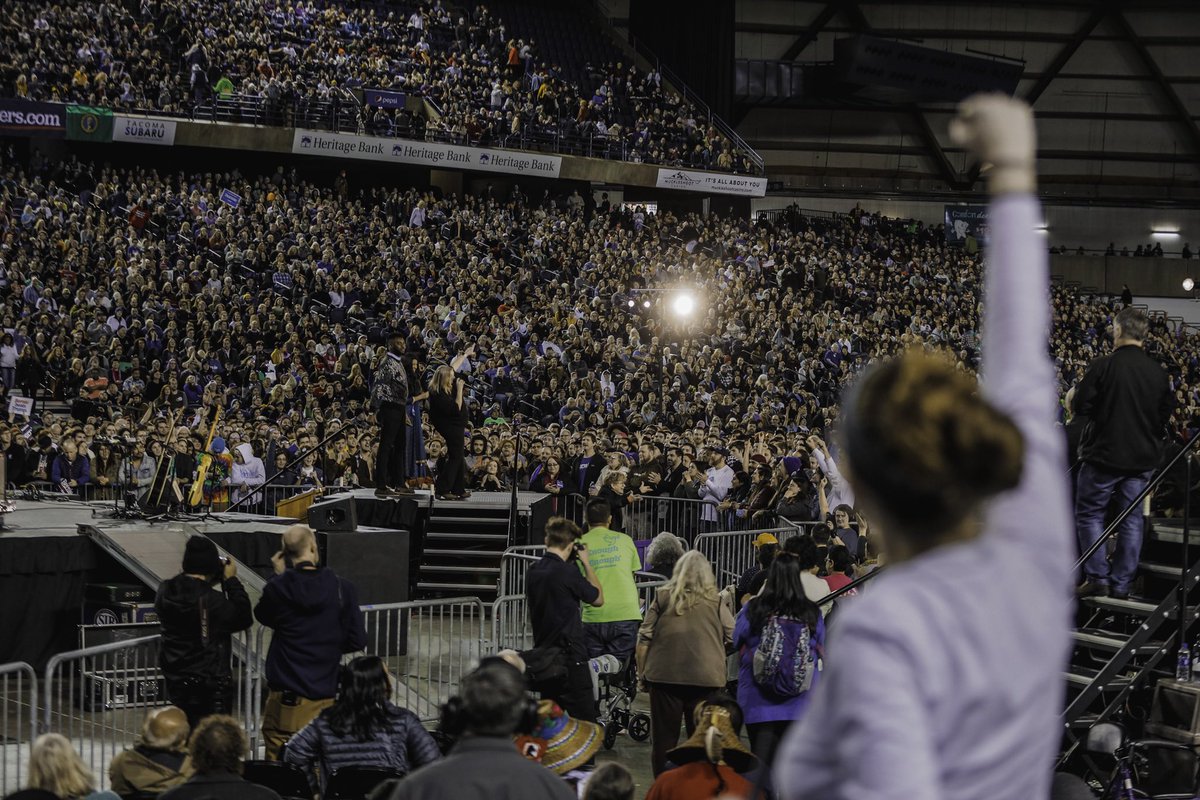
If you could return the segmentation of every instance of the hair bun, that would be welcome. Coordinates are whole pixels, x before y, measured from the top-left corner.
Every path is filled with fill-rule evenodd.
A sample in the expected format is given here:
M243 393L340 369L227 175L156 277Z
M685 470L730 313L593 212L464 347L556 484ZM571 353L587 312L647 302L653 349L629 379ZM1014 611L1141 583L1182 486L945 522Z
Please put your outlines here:
M857 388L854 425L862 431L848 447L852 470L900 522L942 528L956 524L986 498L1017 486L1022 472L1024 445L1022 435L1011 419L980 396L976 379L941 356L914 349L871 370Z

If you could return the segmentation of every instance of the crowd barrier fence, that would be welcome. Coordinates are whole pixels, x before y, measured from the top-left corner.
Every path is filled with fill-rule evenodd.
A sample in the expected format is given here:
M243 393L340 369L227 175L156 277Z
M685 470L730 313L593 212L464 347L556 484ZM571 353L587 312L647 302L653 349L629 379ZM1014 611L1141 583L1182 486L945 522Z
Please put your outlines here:
M4 760L0 762L0 777L6 793L19 787L30 744L37 731L61 733L71 741L103 790L109 786L108 766L115 755L136 742L147 709L167 703L165 685L158 659L162 635L155 633L82 648L53 656L47 665L39 692L35 672L26 664L0 665L0 720L4 725ZM368 640L363 651L346 655L345 660L366 654L383 657L393 677L393 701L415 712L425 724L437 721L441 706L457 691L461 677L479 661L489 643L485 636L485 608L479 598L453 598L362 607ZM251 753L259 753L265 686L265 659L272 631L262 626L233 636L233 701L229 712L242 723L251 742Z
M522 592L514 594L505 594L501 592L492 606L492 621L491 642L495 650L508 649L523 651L533 647L533 637L527 599L523 589L523 575L521 575ZM643 614L653 600L656 589L666 583L668 578L662 575L642 571L635 574L635 583L639 596ZM529 563L522 558L513 562L521 564Z
M456 692L462 676L472 669L485 653L485 611L482 601L477 598L448 598L446 599L362 606L368 641L365 654L378 656L385 661L393 677L393 702L412 711L425 723L437 722L442 705Z
M43 686L42 730L56 732L68 738L98 781L97 788L108 788L108 765L113 757L137 738L146 709L163 703L165 694L164 680L158 666L160 635L152 635L88 647L56 655L47 664Z
M755 557L753 543L756 537L763 533L769 533L775 536L782 545L790 538L805 530L804 526L789 525L772 528L757 528L746 530L724 531L699 534L694 543L694 549L701 553L711 564L719 586L724 586L734 582L753 564Z
M636 540L648 540L665 531L674 534L689 542L694 542L698 536L711 531L757 531L770 530L775 527L801 529L808 523L797 523L771 513L768 524L762 525L761 515L750 514L744 510L722 509L701 499L660 496L641 496L623 509L620 528ZM585 508L591 497L576 493L563 497L562 514L586 529Z
M32 743L37 734L37 712L38 700L36 675L32 666L22 661L0 665L0 743L0 791L6 795L21 788L24 772Z

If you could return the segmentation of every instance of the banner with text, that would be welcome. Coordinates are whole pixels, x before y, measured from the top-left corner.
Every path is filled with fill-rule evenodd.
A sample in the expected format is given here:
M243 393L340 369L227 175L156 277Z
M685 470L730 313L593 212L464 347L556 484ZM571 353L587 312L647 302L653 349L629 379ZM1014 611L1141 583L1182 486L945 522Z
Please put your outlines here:
M368 106L389 109L401 109L405 108L406 102L406 95L401 92L373 89L363 89L363 98L364 104Z
M944 205L945 239L948 244L973 247L986 245L989 237L988 207L980 205Z
M113 142L128 142L167 146L174 145L177 121L129 117L117 115L115 119L112 138Z
M561 167L562 157L527 152L373 137L297 129L294 135L292 153L308 154L445 168L507 173L536 177L558 178Z
M659 168L657 176L656 187L662 188L709 193L726 194L756 197L765 196L767 185L767 179L748 176L702 172L668 168Z
M63 138L66 132L66 108L63 104L38 102L11 98L0 98L0 135L18 135Z

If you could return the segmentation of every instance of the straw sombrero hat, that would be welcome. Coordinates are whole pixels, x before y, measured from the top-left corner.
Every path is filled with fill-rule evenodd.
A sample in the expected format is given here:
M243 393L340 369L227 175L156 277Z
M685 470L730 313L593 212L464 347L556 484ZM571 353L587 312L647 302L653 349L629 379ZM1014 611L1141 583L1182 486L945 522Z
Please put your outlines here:
M538 725L531 738L546 743L539 759L542 765L561 775L565 774L586 764L601 748L603 740L603 728L597 724L573 719L552 700L541 700L538 704Z
M712 763L724 762L740 774L752 770L757 760L735 733L729 710L718 705L703 705L698 712L697 726L693 735L682 744L667 753L669 759L677 765L699 761L708 761Z

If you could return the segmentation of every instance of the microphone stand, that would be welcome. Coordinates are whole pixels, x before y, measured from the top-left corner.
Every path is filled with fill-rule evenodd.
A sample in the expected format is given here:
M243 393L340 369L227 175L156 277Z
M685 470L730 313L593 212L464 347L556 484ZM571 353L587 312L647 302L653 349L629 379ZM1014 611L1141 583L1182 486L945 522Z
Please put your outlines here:
M244 503L260 490L266 487L275 479L302 461L310 454L317 451L330 441L349 429L357 427L362 423L358 420L351 420L336 431L330 434L316 444L296 456L287 464L264 480L261 484L249 488L246 495L225 509L226 514Z
M517 481L519 472L519 460L521 456L520 414L513 413L513 426L515 442L515 452L513 464L511 470L511 479L508 540L508 546L515 546L518 523L519 510Z

